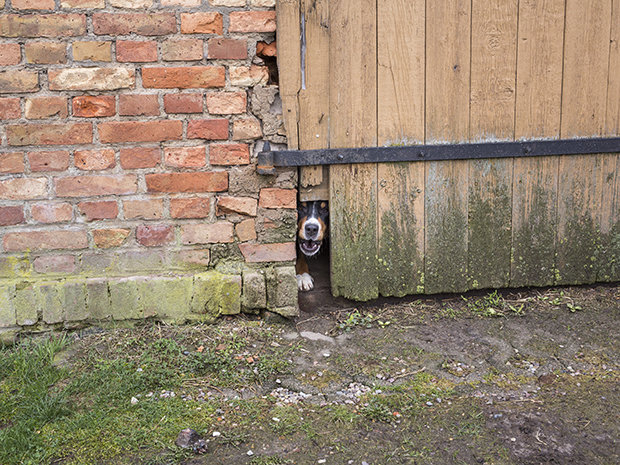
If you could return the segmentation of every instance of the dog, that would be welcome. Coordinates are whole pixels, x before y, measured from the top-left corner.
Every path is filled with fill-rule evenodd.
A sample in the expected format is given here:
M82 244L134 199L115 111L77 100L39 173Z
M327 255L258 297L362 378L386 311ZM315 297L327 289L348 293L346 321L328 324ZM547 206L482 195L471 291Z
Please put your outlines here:
M328 203L325 201L312 201L308 202L301 202L298 206L298 221L297 242L298 248L296 270L296 275L299 291L308 291L314 289L314 281L312 277L309 273L307 258L315 257L319 252L323 243L327 236L328 222Z

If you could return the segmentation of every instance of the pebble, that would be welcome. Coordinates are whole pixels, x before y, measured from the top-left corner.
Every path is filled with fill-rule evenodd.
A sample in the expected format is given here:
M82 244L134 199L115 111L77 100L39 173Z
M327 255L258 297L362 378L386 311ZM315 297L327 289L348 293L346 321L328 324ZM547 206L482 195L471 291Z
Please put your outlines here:
M137 398L136 397L132 397L130 402L131 402L132 405L134 405L138 403L139 402Z
M246 455L251 456L255 455L253 454L255 453L251 450L248 450L246 453Z
M217 431L214 431L212 434L213 437L217 437L221 436L221 433Z
M428 406L433 406L433 403L429 401L427 401L426 404Z
M319 459L317 462L317 463L322 464L326 463L326 459Z

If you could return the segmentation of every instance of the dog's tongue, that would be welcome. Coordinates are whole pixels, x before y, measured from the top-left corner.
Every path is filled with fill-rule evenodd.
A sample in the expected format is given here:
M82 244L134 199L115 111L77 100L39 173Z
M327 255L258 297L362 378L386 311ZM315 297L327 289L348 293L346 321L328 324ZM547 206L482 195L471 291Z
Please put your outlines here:
M318 243L317 243L313 241L306 241L305 244L305 248L310 251L312 251L318 248Z

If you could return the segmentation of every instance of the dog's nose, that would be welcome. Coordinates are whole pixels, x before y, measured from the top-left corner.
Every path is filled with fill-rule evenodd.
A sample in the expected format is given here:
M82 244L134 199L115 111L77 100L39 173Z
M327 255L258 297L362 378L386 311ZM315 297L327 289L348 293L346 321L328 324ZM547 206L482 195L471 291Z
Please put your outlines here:
M304 230L305 228L305 234L308 239L310 239L315 238L318 234L319 229L318 225L314 224L306 224Z

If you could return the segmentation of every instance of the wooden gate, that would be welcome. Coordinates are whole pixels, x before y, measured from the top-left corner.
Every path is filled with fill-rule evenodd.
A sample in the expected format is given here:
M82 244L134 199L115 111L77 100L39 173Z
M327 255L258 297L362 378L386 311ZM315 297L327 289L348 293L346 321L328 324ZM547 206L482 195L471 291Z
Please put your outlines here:
M620 116L620 0L279 0L277 33L281 91L290 148L304 149L425 144L434 143L619 136ZM332 292L357 300L417 293L459 292L477 288L584 283L620 280L620 189L618 153L609 154L426 162L335 165L324 171L322 167L303 168L299 187L309 196L326 195L319 186L329 186L331 225Z

